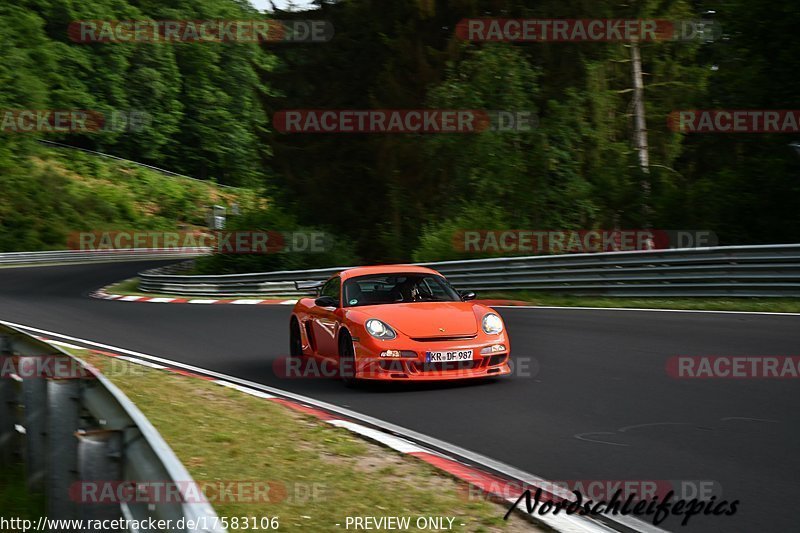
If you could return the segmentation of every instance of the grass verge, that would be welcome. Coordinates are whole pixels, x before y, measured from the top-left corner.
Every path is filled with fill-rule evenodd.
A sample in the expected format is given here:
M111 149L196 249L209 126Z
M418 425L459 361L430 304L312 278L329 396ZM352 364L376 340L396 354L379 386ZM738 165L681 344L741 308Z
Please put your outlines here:
M347 516L412 516L412 522L419 516L454 517L453 529L472 532L531 531L533 526L518 516L504 522L505 507L482 499L470 499L463 484L423 462L361 439L346 430L336 428L308 415L296 412L274 402L257 398L205 381L146 368L84 351L70 351L100 369L140 408L162 435L197 482L246 481L272 482L284 487L286 497L274 503L260 504L225 501L212 502L220 517L279 517L281 530L342 531Z
M482 299L504 299L524 301L538 306L576 307L622 308L673 309L724 311L770 312L783 312L800 313L800 299L784 298L642 298L571 296L564 295L544 294L522 291L507 291L509 292L481 293L477 296Z
M0 515L7 518L12 517L29 520L36 520L45 513L46 508L44 494L29 492L26 485L24 465L20 463L7 466L0 469Z

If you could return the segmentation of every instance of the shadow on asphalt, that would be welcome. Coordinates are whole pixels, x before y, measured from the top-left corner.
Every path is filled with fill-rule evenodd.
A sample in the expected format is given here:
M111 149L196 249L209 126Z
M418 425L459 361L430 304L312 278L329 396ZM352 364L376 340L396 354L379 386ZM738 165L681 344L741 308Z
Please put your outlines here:
M486 378L443 381L427 381L423 382L405 381L389 381L385 382L369 381L365 381L347 389L349 390L367 393L408 393L439 390L448 390L470 388L478 388L490 386L496 386L502 382L507 380L503 378L497 378L491 377ZM338 380L332 380L337 382L340 386L345 387L344 384L338 383Z

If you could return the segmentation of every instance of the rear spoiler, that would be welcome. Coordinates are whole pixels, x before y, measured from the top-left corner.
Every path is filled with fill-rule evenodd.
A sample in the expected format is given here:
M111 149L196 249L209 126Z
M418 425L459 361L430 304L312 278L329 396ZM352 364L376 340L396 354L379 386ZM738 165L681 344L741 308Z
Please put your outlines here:
M321 288L325 281L295 281L294 283L297 291L308 292L316 291Z

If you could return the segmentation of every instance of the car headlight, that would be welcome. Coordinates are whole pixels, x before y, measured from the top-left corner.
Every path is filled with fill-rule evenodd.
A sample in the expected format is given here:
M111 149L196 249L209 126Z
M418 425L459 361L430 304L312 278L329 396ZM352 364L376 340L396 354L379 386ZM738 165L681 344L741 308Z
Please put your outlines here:
M383 340L390 340L396 338L396 333L388 324L376 319L368 319L365 324L367 332L374 337Z
M485 333L490 334L500 334L503 330L503 323L500 317L493 313L488 313L483 317L482 322L482 328Z

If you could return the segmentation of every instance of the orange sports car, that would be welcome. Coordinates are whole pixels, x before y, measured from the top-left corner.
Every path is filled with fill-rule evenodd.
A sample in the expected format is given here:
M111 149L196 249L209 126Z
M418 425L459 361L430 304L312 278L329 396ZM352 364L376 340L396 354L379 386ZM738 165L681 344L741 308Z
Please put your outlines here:
M293 310L290 322L290 356L295 357L308 357L335 364L339 375L348 385L361 380L444 380L498 376L510 373L509 360L509 341L502 318L490 308L474 301L474 292L457 292L442 275L432 269L416 266L395 265L354 268L338 273L326 281L309 284L297 283L298 288L317 289L317 297L299 299Z

